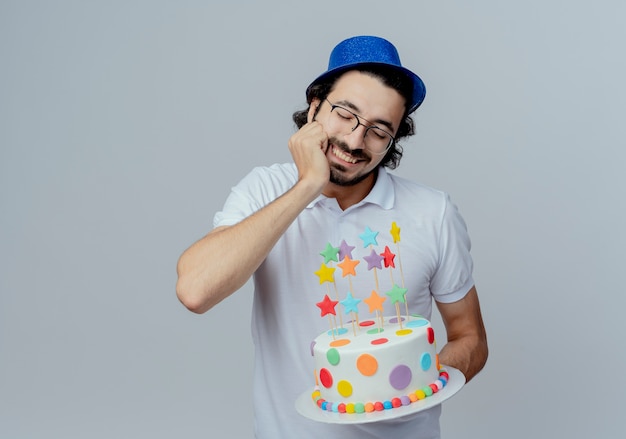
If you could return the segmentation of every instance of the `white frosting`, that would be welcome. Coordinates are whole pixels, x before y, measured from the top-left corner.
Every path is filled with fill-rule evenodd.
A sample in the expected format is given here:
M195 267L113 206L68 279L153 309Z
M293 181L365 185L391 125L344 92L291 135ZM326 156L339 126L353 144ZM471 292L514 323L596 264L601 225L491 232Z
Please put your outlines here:
M434 334L430 322L421 317L412 317L407 321L405 316L402 327L397 323L389 323L394 317L384 317L383 332L378 332L378 318L375 325L357 328L355 336L351 322L344 325L347 332L333 337L329 330L314 339L313 354L315 361L315 370L321 396L326 401L352 403L382 402L406 395L428 386L437 380L439 373ZM369 365L362 355L374 357L377 367L372 375L371 370L359 369L358 364ZM371 344L378 339L388 339L384 344ZM332 346L340 343L348 343L341 346ZM332 377L332 385L327 378ZM351 394L346 394L351 388ZM428 332L431 336L429 343Z

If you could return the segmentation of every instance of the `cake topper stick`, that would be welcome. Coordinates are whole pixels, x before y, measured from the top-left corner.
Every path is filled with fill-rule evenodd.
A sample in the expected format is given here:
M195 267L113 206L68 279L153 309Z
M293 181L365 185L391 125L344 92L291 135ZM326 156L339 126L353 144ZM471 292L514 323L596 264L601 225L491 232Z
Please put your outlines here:
M363 240L364 248L370 247L371 251L370 255L364 257L368 264L368 270L374 270L374 274L376 291L380 291L377 272L377 268L382 269L381 261L384 259L374 250L373 246L378 244L376 238L379 232L374 232L367 226L364 232L358 236ZM379 329L382 329L383 323L382 312L379 316L377 308L377 314L379 317ZM381 301L380 311L383 311Z
M355 267L361 262L358 260L353 260L349 254L345 254L341 263L336 265L342 269L342 277L348 277L349 287L349 291L345 300L341 302L344 306L348 306L352 304L351 299L354 293L352 281L352 276L356 276ZM355 330L354 323L355 319L358 326L358 310L355 306L352 310L353 330ZM342 241L342 246L345 245L345 241ZM358 299L357 304L361 301ZM346 309L346 313L348 313L348 309ZM344 304L345 301L348 305Z
M333 285L334 287L336 300L338 301L340 300L339 295L339 294L336 283L333 280ZM341 313L339 315L340 324L340 328L344 328L343 319Z
M360 327L359 320L359 315L356 311L352 313L352 317L355 322L356 322L357 328ZM352 295L353 289L353 287L351 277L349 277L349 282L350 292ZM359 300L360 302L360 299Z
M340 251L340 247L334 247L329 243L327 243L325 249L320 253L324 258L324 263L328 265L331 261L338 262L338 255ZM334 278L329 282L332 282L334 287L336 300L338 301L340 300L338 291ZM343 321L341 313L339 317L340 319L340 328L344 328Z
M384 252L380 255L383 259L385 268L395 268L395 264L394 261L396 254L392 253L388 246L385 246L385 248ZM390 269L389 271L392 285L396 283L395 282L393 276L393 271Z
M405 288L404 276L403 273L401 257L400 250L400 229L397 225L395 221L392 224L390 232L392 236L394 243L396 243L397 249L398 263L400 271L402 288ZM405 301L405 307L407 319L409 321L410 317L408 306L408 301Z
M359 323L358 312L354 312L354 310L351 315L353 322L353 330L354 328L354 322L356 322L357 326ZM353 291L353 287L351 277L348 278L349 284L349 290L348 294L350 294L351 295Z
M358 305L361 301L361 299L355 299L350 291L346 294L347 298L340 302L344 307L346 314L351 313L353 317L352 322L353 332L356 337L356 331L355 320L358 324Z
M392 304L395 304L397 314L398 322L400 326L400 329L403 329L402 320L400 312L400 307L398 302L402 302L407 303L405 298L407 290L398 286L397 284L394 284L392 289L386 293L390 298Z
M336 313L333 312L328 314L330 329L332 333L334 340L336 334L340 334L337 325ZM327 293L326 297L330 296L330 288L328 284L327 286ZM333 310L334 311L334 306L338 303L338 299L337 301L334 301ZM343 328L343 322L341 322L341 328ZM331 318L331 313L332 315L332 321ZM341 315L340 313L340 317L341 319Z
M322 263L319 270L314 273L319 277L320 284L327 282L334 284L334 274L335 268L329 267L324 263ZM327 293L326 298L330 293L330 288L327 284ZM333 333L333 338L336 331L332 329ZM332 314L335 315L334 308ZM333 303L337 304L338 300ZM335 328L336 326L336 318L335 320ZM323 316L328 313L321 315ZM329 319L330 322L330 316ZM331 324L332 327L332 321Z
M391 283L395 289L396 285L394 280L392 268L395 268L394 260L396 255L392 253L388 246L385 246L385 250L381 255L384 259L384 264L385 268L389 268ZM403 329L402 320L400 309L398 302L399 300L393 295L392 301L395 305L398 322L400 326L400 329ZM387 293L388 295L391 293Z
M368 270L373 270L374 274L376 291L380 291L379 282L378 280L377 269L382 269L382 265L381 263L383 259L380 255L378 255L372 247L370 255L364 257L368 264ZM382 313L379 319L380 321L380 326L382 327L384 322L382 318ZM381 314L383 310L381 305Z
M381 313L379 313L383 311L383 303L386 299L386 297L380 296L374 289L368 298L362 300L368 305L370 313L374 312L378 319L379 323L379 332L383 331L382 330L382 326L383 321Z
M335 323L335 327L333 327L333 322L330 315L336 316L335 306L337 305L338 301L332 301L327 294L326 294L321 302L318 302L316 305L320 308L321 312L321 317L328 315L329 317L330 331L334 339L336 339L335 335L336 331L336 320Z

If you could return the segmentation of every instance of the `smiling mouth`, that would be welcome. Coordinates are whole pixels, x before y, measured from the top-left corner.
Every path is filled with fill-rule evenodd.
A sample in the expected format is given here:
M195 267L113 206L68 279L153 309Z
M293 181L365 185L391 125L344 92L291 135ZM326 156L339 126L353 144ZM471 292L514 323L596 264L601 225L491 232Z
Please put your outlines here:
M332 151L333 155L345 162L353 164L356 164L358 161L358 159L346 153L338 147L334 145L333 144Z

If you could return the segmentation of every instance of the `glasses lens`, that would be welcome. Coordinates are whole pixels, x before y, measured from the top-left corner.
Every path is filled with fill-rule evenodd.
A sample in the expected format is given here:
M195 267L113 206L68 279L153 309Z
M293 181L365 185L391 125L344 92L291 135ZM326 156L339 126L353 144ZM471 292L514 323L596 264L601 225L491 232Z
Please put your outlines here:
M333 122L342 129L354 131L361 125L366 127L364 138L365 147L371 152L377 154L384 154L392 144L393 138L389 133L374 125L369 126L362 124L357 115L342 107L333 105L331 109L331 117L333 118Z
M336 106L332 108L332 112L335 116L336 121L341 124L345 126L351 128L349 129L354 130L359 126L359 122L355 114L341 107Z
M392 139L390 134L378 127L374 126L370 126L367 130L365 137L366 145L372 152L384 152L391 145Z

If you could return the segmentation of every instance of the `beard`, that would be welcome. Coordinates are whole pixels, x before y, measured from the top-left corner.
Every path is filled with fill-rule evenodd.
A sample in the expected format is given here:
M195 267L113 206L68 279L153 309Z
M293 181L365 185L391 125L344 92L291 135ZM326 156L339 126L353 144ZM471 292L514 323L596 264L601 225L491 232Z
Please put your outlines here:
M346 187L355 185L359 183L378 170L375 168L363 174L358 175L353 178L349 179L344 177L342 172L346 169L340 166L336 165L330 167L330 177L329 181L334 184L340 186Z
M350 179L346 178L343 174L346 170L346 168L340 165L334 164L330 164L330 177L329 181L335 185L347 187L348 186L354 186L367 178L371 175L377 172L377 167L363 174L360 174ZM362 159L371 161L371 157L362 149L350 150L346 143L334 137L330 137L328 142L348 154L357 159Z

